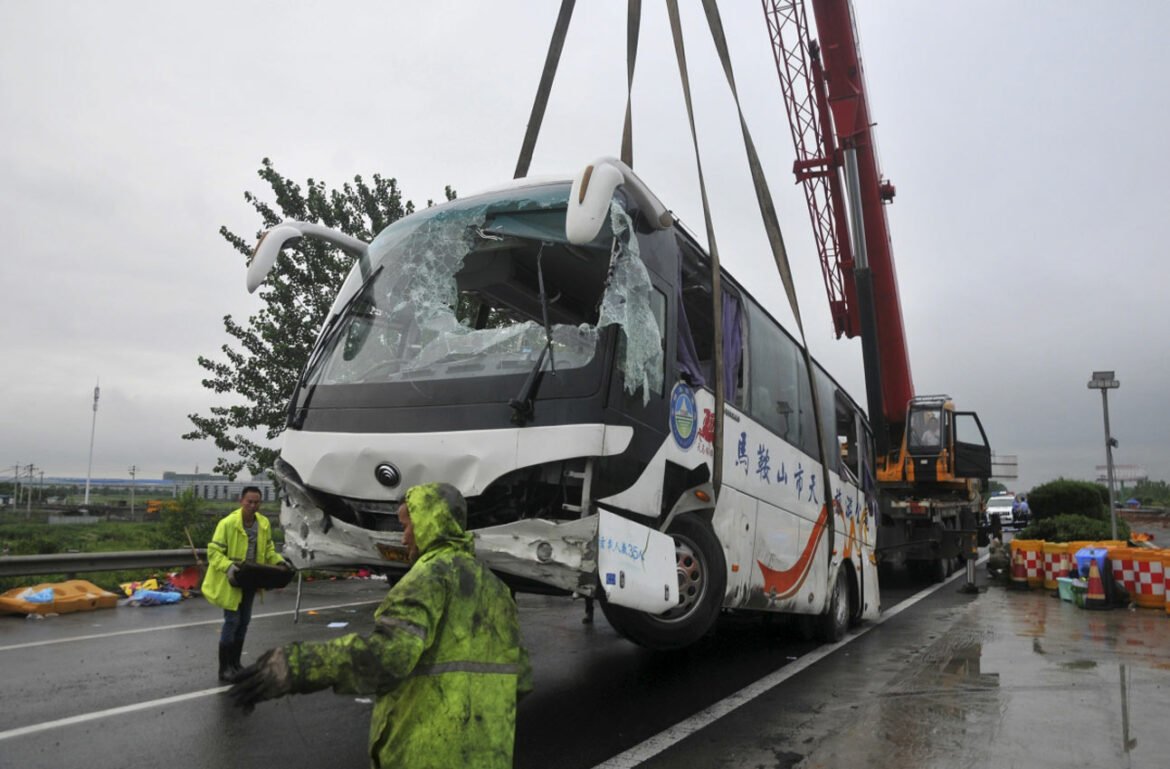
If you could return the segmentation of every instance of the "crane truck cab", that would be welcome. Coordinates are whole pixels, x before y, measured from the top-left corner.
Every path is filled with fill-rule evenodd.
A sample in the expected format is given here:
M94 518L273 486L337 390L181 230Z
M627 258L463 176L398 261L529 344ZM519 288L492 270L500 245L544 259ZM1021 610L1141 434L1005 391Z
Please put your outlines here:
M955 490L967 490L970 481L988 478L991 474L990 446L976 412L958 412L948 394L913 397L908 404L901 444L889 456L878 460L878 481L884 483L923 483L953 485Z
M877 456L876 467L881 496L881 513L879 527L879 556L884 564L903 561L910 570L929 581L939 581L949 575L959 559L972 556L981 509L981 492L991 474L990 447L977 413L957 411L949 395L914 396L907 405L904 423L890 426L895 437L887 456Z

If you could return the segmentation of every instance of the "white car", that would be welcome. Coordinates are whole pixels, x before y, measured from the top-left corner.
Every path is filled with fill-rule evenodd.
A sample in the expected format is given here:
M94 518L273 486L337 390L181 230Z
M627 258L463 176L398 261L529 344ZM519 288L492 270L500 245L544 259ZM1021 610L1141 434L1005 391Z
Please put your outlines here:
M1002 526L1006 527L1013 524L1013 511L1014 495L1001 495L990 498L984 510L984 520L990 525L992 514L998 514Z

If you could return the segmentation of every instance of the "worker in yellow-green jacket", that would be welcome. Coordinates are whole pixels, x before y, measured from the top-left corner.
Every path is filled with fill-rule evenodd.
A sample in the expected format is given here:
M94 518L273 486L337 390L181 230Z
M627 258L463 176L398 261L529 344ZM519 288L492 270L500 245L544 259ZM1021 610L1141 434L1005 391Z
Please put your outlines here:
M242 564L286 565L276 553L271 537L271 524L265 516L258 514L261 503L261 492L257 486L247 486L242 490L239 508L220 520L207 547L208 567L202 586L202 593L208 601L224 610L224 620L219 639L219 681L230 682L241 669L240 659L257 589L251 585L241 585L237 580Z
M397 514L404 527L403 544L410 550L413 566L389 592L374 615L374 631L368 636L353 634L322 643L298 642L271 650L240 673L229 694L248 711L258 702L295 693L308 693L331 687L336 693L376 695L369 735L369 751L372 767L501 769L512 766L516 705L518 697L531 690L531 667L520 638L516 605L506 585L475 560L472 536L465 531L467 504L457 489L447 484L433 483L410 488Z

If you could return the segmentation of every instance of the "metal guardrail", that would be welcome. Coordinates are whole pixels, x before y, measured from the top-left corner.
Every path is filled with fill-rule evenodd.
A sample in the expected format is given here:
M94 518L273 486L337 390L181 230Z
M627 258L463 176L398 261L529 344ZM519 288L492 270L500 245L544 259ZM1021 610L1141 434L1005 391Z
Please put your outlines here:
M0 577L27 576L136 569L164 568L194 565L194 556L191 548L171 550L101 552L95 553L70 553L39 555L0 556ZM201 562L206 563L206 549L197 549L197 553Z

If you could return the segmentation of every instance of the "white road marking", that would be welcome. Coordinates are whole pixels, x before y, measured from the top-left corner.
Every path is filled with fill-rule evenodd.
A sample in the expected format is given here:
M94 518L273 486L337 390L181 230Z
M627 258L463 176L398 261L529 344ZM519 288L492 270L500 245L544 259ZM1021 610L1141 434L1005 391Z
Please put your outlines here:
M143 628L38 641L0 646L0 652L18 649L88 640L99 639L141 633L163 631L205 625L213 625L222 624L223 617L214 619ZM382 599L360 601L315 607L302 608L301 612L318 611L380 603ZM289 615L293 614L295 610L252 614L252 619Z
M883 614L876 620L837 643L823 646L677 724L599 765L593 769L631 769L764 693L918 602L965 574L964 568L950 578L935 586L925 589ZM0 741L53 729L151 709L226 692L231 687L226 685L173 696L59 719L0 732ZM4 646L0 651L58 643L219 623L221 619L155 627ZM317 611L376 603L380 601L362 601L304 609ZM292 610L253 615L258 618L293 614Z
M227 691L231 686L226 685L217 687L145 702L128 705L27 726L0 732L0 741L11 738L25 736L47 730L70 726L104 718L128 714L142 710L159 708L167 705L216 694Z
M923 590L880 615L878 619L855 631L837 643L822 646L767 676L762 678L688 718L668 728L637 745L597 765L594 769L632 769L770 690L844 646L856 640L871 630L966 574L966 565L950 577L938 584ZM983 563L988 556L984 555L976 563Z

